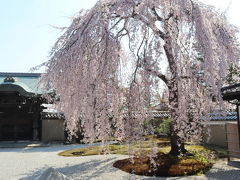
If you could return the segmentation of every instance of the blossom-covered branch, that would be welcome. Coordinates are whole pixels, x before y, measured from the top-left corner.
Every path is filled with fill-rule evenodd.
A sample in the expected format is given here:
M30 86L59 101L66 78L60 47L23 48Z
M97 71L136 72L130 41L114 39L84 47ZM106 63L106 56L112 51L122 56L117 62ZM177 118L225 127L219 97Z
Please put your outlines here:
M57 107L65 113L67 127L71 135L75 135L80 131L85 134L85 141L92 141L96 138L104 140L115 135L118 139L127 138L133 140L144 134L143 121L149 119L147 111L151 104L152 93L159 86L155 79L160 79L167 85L169 105L172 119L171 130L171 154L177 155L185 152L184 145L184 140L199 139L202 127L202 115L219 106L221 99L219 88L224 82L229 64L239 64L239 44L236 37L238 29L229 23L222 13L206 5L194 0L99 0L92 9L82 12L75 18L70 26L58 40L52 50L49 61L45 64L48 72L44 78L46 84L51 84L62 98ZM211 102L213 96L218 97L217 101Z

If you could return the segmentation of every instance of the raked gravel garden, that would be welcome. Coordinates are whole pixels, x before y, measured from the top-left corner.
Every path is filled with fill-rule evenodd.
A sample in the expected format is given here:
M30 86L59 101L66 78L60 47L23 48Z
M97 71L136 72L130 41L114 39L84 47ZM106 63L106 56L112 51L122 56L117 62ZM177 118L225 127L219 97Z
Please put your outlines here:
M85 147L90 146L81 144L82 145L51 145L47 147L36 147L14 148L0 148L0 180L33 180L38 179L45 170L49 168L53 168L58 172L64 175L70 179L79 180L89 180L93 179L106 180L118 180L133 179L131 180L140 179L138 180L148 179L152 180L159 179L190 179L203 180L201 179L234 180L239 179L240 175L240 161L233 161L229 163L224 159L218 160L211 170L204 175L198 176L172 177L168 178L162 177L153 177L141 176L130 174L113 167L113 163L117 160L127 158L127 155L97 155L89 156L71 157L67 157L59 156L58 153L66 150ZM98 143L93 145L99 145Z

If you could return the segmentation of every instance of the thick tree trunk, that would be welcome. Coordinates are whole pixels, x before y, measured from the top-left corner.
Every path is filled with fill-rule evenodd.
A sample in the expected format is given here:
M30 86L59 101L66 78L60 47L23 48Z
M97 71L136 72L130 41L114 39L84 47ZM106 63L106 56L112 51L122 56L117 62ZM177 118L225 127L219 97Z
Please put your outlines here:
M189 154L187 150L185 148L184 142L181 137L178 136L176 132L171 132L171 149L169 154L175 156L184 156ZM172 126L171 129L173 129Z
M171 138L171 147L170 154L174 156L182 156L187 155L189 154L187 150L185 149L184 142L183 138L178 135L178 129L174 128L177 124L176 125L179 116L178 105L179 105L178 100L179 102L178 91L178 80L174 79L173 81L173 78L170 84L169 82L169 97L170 111L172 120L170 128Z
M171 78L167 81L166 85L168 86L169 92L169 97L170 111L172 120L170 129L171 133L171 147L170 154L174 156L179 156L188 154L186 148L185 150L183 138L179 137L177 130L174 128L177 122L179 115L178 107L179 105L179 97L178 90L179 76L177 64L173 51L173 41L172 36L168 33L171 31L167 22L164 25L165 32L166 32L164 37L165 43L163 47L164 47L165 53L168 60L170 70L171 74Z

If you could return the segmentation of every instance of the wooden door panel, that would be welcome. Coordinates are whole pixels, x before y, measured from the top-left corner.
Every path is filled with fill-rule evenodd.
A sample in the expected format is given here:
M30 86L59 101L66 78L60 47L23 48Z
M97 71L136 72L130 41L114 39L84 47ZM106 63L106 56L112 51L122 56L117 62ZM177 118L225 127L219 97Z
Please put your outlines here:
M0 114L0 140L31 140L32 138L33 131L32 128L32 122L31 117L29 114L20 112L5 112Z

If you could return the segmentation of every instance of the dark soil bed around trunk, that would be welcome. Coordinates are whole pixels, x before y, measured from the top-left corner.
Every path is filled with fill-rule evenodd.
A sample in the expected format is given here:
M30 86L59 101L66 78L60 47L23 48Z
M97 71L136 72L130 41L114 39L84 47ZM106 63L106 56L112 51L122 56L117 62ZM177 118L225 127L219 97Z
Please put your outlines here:
M212 163L205 163L198 160L193 156L187 157L183 157L179 158L171 156L167 154L162 153L158 153L156 157L155 156L154 161L151 161L149 157L145 156L146 157L138 157L140 158L135 157L132 159L125 159L116 161L113 165L113 166L122 170L133 174L149 176L177 176L192 175L199 174L203 173L207 171L212 167Z

